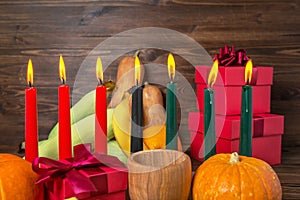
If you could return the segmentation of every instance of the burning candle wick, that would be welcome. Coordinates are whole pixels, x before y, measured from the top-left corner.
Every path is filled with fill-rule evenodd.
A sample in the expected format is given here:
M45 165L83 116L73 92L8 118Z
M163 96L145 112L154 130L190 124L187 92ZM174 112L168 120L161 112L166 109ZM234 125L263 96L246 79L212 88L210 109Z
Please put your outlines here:
M103 83L102 79L98 78L98 86L104 85L103 84Z

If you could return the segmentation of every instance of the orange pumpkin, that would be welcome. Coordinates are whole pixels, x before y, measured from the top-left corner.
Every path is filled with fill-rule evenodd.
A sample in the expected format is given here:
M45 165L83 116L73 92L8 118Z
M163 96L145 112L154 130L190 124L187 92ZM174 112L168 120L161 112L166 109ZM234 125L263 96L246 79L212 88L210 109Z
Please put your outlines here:
M282 189L278 178L272 167L262 160L251 157L239 156L236 152L231 154L218 154L208 159L197 169L194 177L193 190L193 200L224 199L224 200L233 199L270 200L275 200L282 199Z
M40 186L36 185L35 183L39 176L34 172L33 172L31 163L18 157L14 155L8 154L0 154L0 199L5 200L33 200L37 198L38 192Z

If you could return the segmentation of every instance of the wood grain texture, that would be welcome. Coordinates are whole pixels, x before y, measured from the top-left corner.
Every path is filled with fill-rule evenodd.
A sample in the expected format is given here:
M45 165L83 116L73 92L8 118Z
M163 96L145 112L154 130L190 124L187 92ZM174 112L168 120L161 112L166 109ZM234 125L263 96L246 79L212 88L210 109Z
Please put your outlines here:
M76 77L81 64L92 49L105 40L121 32L136 28L147 27L159 27L171 29L187 35L203 46L211 56L218 52L219 48L225 45L234 45L238 48L244 48L256 65L274 66L274 82L272 90L271 112L285 115L285 133L283 137L283 143L282 164L275 167L283 187L283 199L300 199L299 169L300 159L298 155L300 151L300 128L299 124L300 116L300 45L299 41L300 35L300 3L296 0L282 1L278 0L254 1L236 1L214 0L210 1L190 0L111 0L77 0L55 1L43 0L39 1L19 0L10 1L4 0L0 2L0 126L1 130L0 145L0 152L16 153L19 144L24 138L24 93L27 62L29 57L33 60L35 75L35 84L38 88L39 128L40 139L46 138L51 128L57 121L57 87L60 83L58 76L58 54L63 54L65 61L67 73L67 82L73 90L74 99L88 92L81 88L73 87L74 84L84 84L88 87L94 87L97 80L90 77L77 81ZM187 63L177 58L179 70L187 79L194 89L194 68ZM114 79L119 59L116 59L105 73L105 77ZM102 49L100 53L109 56L114 48L126 48L115 45L108 49ZM146 58L160 64L165 58L161 51L154 59ZM191 105L182 115L184 119L189 111L194 111ZM189 143L189 137L183 137L183 143L187 147ZM181 126L187 128L187 120ZM192 54L193 48L185 53ZM194 162L194 168L200 163ZM189 133L180 133L187 136ZM186 50L177 49L181 52ZM178 90L183 91L183 87Z
M129 172L128 176L129 192L130 198L133 200L138 200L142 199L153 200L157 199L166 200L175 199L182 200L186 200L189 195L191 184L192 169L191 162L189 156L183 153L178 151L168 150L151 150L139 152L132 154L128 160L128 168Z

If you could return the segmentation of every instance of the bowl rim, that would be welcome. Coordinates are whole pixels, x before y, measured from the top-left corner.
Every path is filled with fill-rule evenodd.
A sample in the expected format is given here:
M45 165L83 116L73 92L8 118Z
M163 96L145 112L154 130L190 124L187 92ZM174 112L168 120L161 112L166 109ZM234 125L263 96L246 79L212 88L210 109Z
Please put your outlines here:
M140 170L134 171L132 171L133 173L148 172L154 171L168 167L175 166L174 161L172 161L169 163L163 166L152 166L143 164L134 160L134 157L139 155L142 154L146 154L152 152L170 152L178 154L178 156L176 159L176 165L182 164L182 163L188 159L189 161L190 159L190 157L185 153L180 151L167 149L152 149L154 150L149 150L139 151L132 154L128 157L127 163L129 172L132 170L130 166L135 166L135 168L140 168ZM141 172L138 172L139 171Z

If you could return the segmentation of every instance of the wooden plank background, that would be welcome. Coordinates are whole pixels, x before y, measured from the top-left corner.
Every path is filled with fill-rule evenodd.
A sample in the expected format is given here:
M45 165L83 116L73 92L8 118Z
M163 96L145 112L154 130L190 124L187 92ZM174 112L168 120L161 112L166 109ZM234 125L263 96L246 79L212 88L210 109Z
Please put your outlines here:
M272 87L271 108L272 113L285 114L285 133L283 137L282 164L274 167L281 180L284 199L300 199L300 157L300 129L299 125L300 115L300 78L300 22L299 1L295 0L282 1L278 0L254 1L236 1L214 0L210 1L184 0L131 0L123 1L87 0L83 1L77 0L55 1L43 0L39 1L17 0L12 1L2 0L0 4L0 127L1 134L0 141L0 152L17 153L18 145L24 138L24 96L26 69L29 56L33 59L35 72L35 84L38 88L39 128L40 138L44 140L57 119L57 87L59 83L57 75L58 55L63 53L68 70L68 82L72 87L80 65L88 54L96 45L120 32L136 28L147 27L159 27L171 29L185 34L200 43L212 57L223 45L234 45L238 48L245 48L249 56L259 65L274 66L274 83ZM178 68L192 84L194 77L193 69L182 62Z

